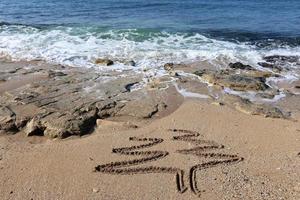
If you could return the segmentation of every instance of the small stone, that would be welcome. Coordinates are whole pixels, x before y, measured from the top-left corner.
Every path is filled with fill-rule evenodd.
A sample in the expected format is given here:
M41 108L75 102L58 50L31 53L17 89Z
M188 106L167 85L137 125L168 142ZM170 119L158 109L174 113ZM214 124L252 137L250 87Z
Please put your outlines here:
M115 64L114 63L112 60L108 59L99 59L101 58L95 60L95 64L103 65L108 66Z
M174 64L172 63L167 63L164 65L164 69L167 71L169 71L173 70L174 66Z
M221 102L213 102L210 104L220 106L224 106L225 104Z
M99 189L95 188L92 189L93 193L98 193L99 191Z

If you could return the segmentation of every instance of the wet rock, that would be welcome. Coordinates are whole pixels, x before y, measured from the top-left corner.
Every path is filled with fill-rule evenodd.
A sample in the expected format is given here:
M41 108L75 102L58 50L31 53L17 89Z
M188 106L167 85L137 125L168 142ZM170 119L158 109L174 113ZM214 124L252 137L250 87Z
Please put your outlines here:
M230 63L229 66L230 68L234 69L249 70L255 70L252 66L248 65L246 65L240 62L235 62L237 63Z
M169 71L173 70L174 66L174 64L172 63L167 63L164 65L164 69L167 71Z
M133 86L134 86L140 82L132 82L134 83L130 83L126 85L125 86L126 91L129 92L132 90Z
M286 62L295 63L299 62L299 57L297 56L291 56L277 55L274 55L270 56L265 56L263 59L270 63L282 62Z
M16 129L15 123L16 119L16 116L14 112L8 107L0 105L0 130L3 131L15 131Z
M277 72L281 72L283 69L283 68L275 64L268 63L264 62L259 62L258 64L263 67L266 68L270 69Z
M145 89L136 91L131 89L134 85L142 81L143 76L129 72L122 72L123 76L116 78L120 73L114 72L109 75L98 73L91 69L81 68L73 68L51 65L39 66L30 68L32 72L38 71L41 73L49 75L47 79L38 80L15 89L7 91L2 95L0 95L0 129L6 132L22 130L29 136L36 135L42 135L54 138L64 138L73 135L82 135L90 133L96 125L96 120L117 116L129 116L135 118L149 118L163 108L158 97L153 99L151 95L144 95L149 91ZM12 76L22 76L23 71L19 70L14 74L7 75L8 78ZM7 71L16 64L4 66ZM156 90L151 92L155 97L160 91ZM0 71L5 68L0 67Z
M115 64L114 63L112 60L108 59L103 59L99 58L95 60L95 64L103 65L108 66Z
M265 84L266 80L266 79L262 77L253 77L236 74L234 75L230 75L230 76L225 78L223 82L223 85L226 87L232 88L232 89L240 91L251 90L259 91L260 90L265 90L269 88L270 87Z
M270 118L280 118L287 119L291 116L290 115L289 113L285 113L278 108L274 106L267 104L255 104L250 101L247 99L245 99L241 98L239 102L234 103L236 109L244 113L254 115L259 115Z
M233 72L228 70L213 71L209 70L200 70L193 73L201 77L209 83L223 87L227 87L238 91L250 91L248 90L257 91L261 91L266 90L270 87L266 84L266 79L263 77L254 77L250 75L246 74L233 74Z

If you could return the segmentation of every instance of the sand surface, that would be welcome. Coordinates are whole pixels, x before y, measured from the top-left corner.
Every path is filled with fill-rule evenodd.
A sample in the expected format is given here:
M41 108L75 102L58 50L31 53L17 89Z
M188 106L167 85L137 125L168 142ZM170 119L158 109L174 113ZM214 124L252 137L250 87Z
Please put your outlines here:
M139 199L261 199L300 199L300 136L300 123L292 120L270 119L259 116L247 115L225 106L213 105L203 100L186 100L181 107L169 116L159 119L136 128L128 123L106 122L97 128L93 134L79 138L75 137L62 140L52 140L41 137L32 137L28 138L21 134L0 137L0 199L122 199L126 200ZM111 152L113 148L127 147L149 143L149 141L129 141L129 137L163 139L159 144L134 151L163 151L169 153L165 157L136 165L118 168L124 170L140 167L146 169L150 167L164 167L180 169L184 171L184 185L186 189L184 193L179 192L176 183L176 173L145 173L121 175L98 172L94 171L96 166L118 161L126 161L142 158L138 155L122 155ZM196 177L190 177L190 171L193 166L227 160L231 157L240 159L236 162L221 163L201 168L196 171ZM193 137L194 141L174 140L174 136L199 133L198 137ZM177 152L178 150L194 148L198 146L198 154ZM197 184L197 191L193 191L191 183ZM177 129L188 130L175 132L168 129ZM201 150L202 146L212 146L214 147Z

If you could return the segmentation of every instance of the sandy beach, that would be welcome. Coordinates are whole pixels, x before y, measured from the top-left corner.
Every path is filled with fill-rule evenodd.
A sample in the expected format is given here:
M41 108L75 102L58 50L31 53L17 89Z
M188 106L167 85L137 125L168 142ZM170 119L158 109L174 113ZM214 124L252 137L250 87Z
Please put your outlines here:
M222 98L214 99L212 94L222 94L222 88L217 85L229 84L221 74L216 85L209 89L202 81L177 74L173 75L176 68L194 70L195 65L165 65L171 67L169 76L154 81L142 89L132 90L134 84L141 79L138 74L119 79L112 79L106 83L99 80L104 74L98 74L93 70L52 65L40 61L23 63L3 61L1 65L3 81L0 85L1 91L1 125L2 133L0 137L0 199L151 199L289 199L296 200L300 198L300 135L298 95L290 95L275 104L257 104L230 94L223 94ZM237 82L233 87L244 87L243 83ZM169 81L173 76L179 79L174 83ZM102 84L94 84L97 79Z
M1 137L1 199L161 199L300 199L300 181L299 134L300 128L299 123L280 119L268 119L258 116L250 116L231 109L226 106L216 106L204 101L194 100L186 100L175 112L168 116L150 123L139 128L132 128L116 122L107 123L103 126L99 126L93 134L80 138L71 138L63 140L47 140L38 137L26 138L23 134ZM125 175L108 174L95 172L95 166L107 163L136 159L136 156L117 155L112 153L112 148L128 147L145 143L128 141L130 137L147 138L161 138L164 142L146 150L161 150L169 152L169 155L162 159L130 167L145 167L150 166L179 168L185 170L185 175L184 179L187 190L183 193L178 192L176 187L175 174L152 173ZM176 135L182 135L186 133L168 131L170 129L181 129L200 133L199 139L212 141L225 147L206 150L202 153L222 153L226 155L234 155L244 159L239 162L230 164L222 164L197 171L196 182L201 194L196 194L191 190L189 180L189 171L191 167L203 163L222 159L217 156L213 157L180 154L177 150L193 148L192 142L176 141L171 139ZM204 142L201 146L207 146Z

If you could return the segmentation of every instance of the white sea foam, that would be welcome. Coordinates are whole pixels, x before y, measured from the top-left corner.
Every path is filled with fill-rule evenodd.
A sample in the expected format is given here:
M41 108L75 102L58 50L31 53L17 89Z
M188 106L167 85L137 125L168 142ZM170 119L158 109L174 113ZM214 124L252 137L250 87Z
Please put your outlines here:
M244 43L238 43L213 39L204 36L200 34L192 34L157 32L142 32L138 30L115 30L101 31L90 28L76 27L60 27L44 29L40 29L26 26L12 25L4 25L0 27L0 56L8 56L14 60L34 60L38 59L57 64L67 65L75 67L85 67L89 68L94 67L98 70L114 70L118 71L131 70L144 74L144 84L153 76L161 76L166 73L163 69L163 65L168 62L177 63L188 63L196 61L203 61L219 68L226 67L229 62L235 62L239 61L245 64L249 64L257 68L261 68L257 63L263 61L263 56L275 55L300 56L300 47L291 47L268 49L260 48ZM279 81L283 78L284 79L293 81L298 79L299 75L295 73L292 69L299 66L290 65L291 70L282 75L281 78L269 78L267 83ZM93 63L98 58L110 58L117 61L113 66L105 67L100 67ZM183 89L176 88L183 96L202 98L209 98L208 96L189 92ZM256 99L255 94L247 93L248 94L236 93L227 89L225 92L238 95L252 99ZM122 60L134 60L137 66L130 66L122 63ZM280 94L270 101L281 99L284 94ZM143 83L134 87L140 88Z
M6 55L11 57L15 60L28 60L41 59L49 62L80 67L95 67L93 61L97 58L106 57L121 60L135 60L137 64L135 68L119 63L109 68L119 70L140 70L151 69L149 70L159 69L165 62L180 62L207 61L216 66L220 67L224 66L224 63L239 61L256 66L257 62L261 61L263 55L269 54L300 55L300 48L286 49L278 49L269 51L263 50L259 50L255 47L250 45L212 39L199 34L189 35L183 34L155 33L144 36L136 30L116 31L106 31L98 32L86 30L81 30L78 28L68 28L58 27L55 29L40 30L32 27L18 26L0 26L0 55Z

